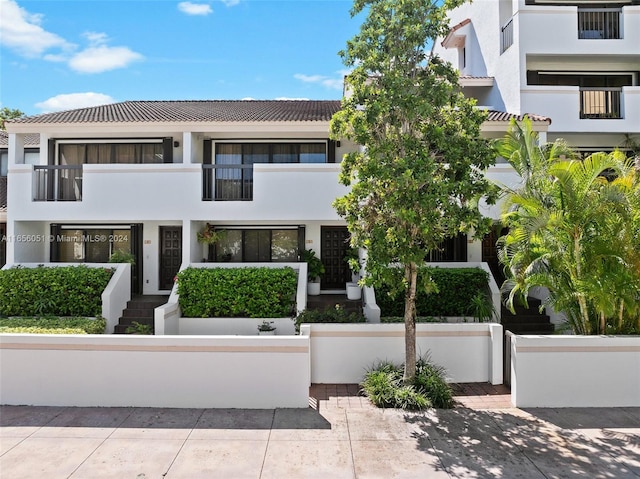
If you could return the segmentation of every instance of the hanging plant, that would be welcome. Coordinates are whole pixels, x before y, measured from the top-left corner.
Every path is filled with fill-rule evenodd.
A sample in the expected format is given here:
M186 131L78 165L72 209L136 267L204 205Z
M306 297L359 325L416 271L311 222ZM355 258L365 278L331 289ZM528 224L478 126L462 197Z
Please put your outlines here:
M216 230L214 226L208 223L207 223L203 230L197 233L197 239L199 243L210 245L214 244L223 238L227 230Z

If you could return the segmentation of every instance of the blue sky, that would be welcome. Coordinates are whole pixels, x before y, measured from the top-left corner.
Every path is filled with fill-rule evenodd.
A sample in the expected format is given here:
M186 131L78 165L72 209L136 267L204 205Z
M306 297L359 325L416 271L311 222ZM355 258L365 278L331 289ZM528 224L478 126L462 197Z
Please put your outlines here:
M164 0L37 0L0 0L0 106L19 109L30 114L129 100L283 98L338 99L342 97L342 78L345 72L338 53L358 30L362 18L350 19L351 0L194 0L185 2Z

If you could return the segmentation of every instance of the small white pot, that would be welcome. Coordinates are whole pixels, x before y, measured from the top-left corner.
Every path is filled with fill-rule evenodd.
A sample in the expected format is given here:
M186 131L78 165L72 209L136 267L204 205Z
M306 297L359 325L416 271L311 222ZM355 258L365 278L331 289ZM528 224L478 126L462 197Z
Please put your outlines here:
M352 282L348 282L347 284L346 282L346 288L347 296L348 300L360 300L361 298L361 293L362 295L361 289L357 283Z
M320 283L318 282L308 282L308 286L307 290L308 294L309 295L313 296L320 295Z

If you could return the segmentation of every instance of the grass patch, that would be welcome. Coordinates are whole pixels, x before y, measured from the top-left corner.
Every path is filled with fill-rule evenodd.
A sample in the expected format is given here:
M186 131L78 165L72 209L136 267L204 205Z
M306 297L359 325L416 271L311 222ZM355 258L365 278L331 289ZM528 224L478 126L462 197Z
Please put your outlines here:
M387 362L381 362L367 372L361 386L363 393L378 407L400 408L406 410L420 410L432 407L437 408L452 408L454 404L452 388L446 383L444 369L431 363L428 357L422 357L417 361L416 374L413 384L403 384L403 366Z
M19 333L42 334L104 334L106 326L106 320L101 317L95 319L85 318L62 318L58 317L48 318L20 318L0 318L0 333Z

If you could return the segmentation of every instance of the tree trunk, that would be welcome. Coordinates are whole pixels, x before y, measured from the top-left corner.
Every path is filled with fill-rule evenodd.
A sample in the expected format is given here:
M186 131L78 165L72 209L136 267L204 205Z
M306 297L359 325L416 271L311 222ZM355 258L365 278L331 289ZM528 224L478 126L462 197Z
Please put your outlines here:
M412 262L405 266L405 278L407 282L407 290L405 296L405 311L404 315L405 331L405 364L403 380L405 384L409 384L413 382L416 371L416 303L417 275L417 267L416 263Z

